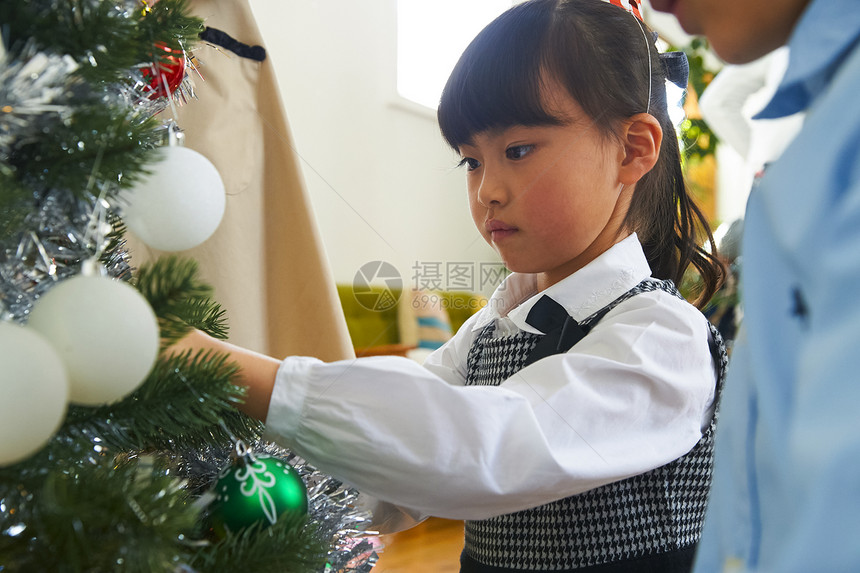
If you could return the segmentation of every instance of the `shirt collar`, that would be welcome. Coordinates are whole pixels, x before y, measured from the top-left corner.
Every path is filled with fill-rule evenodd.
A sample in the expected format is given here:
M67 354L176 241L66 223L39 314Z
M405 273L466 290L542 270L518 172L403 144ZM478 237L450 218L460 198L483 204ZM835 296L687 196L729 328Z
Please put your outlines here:
M768 105L756 115L754 119L770 119L787 116L807 109L815 98L827 85L847 52L857 41L860 36L860 11L855 0L812 0L802 15L789 40L789 64L784 77Z
M535 274L511 273L495 291L483 311L483 315L473 324L473 330L480 330L495 320L507 316L519 329L538 334L544 334L525 322L528 312L544 293L563 306L571 317L579 321L599 310L650 276L651 271L637 236L635 232L616 244L578 271L541 292L537 291L537 279Z

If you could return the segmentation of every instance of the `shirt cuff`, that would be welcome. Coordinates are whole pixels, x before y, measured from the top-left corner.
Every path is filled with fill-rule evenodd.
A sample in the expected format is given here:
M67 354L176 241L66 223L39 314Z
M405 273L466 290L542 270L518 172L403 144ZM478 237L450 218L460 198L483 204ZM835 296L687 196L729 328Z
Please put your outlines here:
M277 372L266 419L266 426L264 434L264 439L275 441L283 438L291 442L298 431L308 390L311 370L320 360L309 357L288 357L282 361Z

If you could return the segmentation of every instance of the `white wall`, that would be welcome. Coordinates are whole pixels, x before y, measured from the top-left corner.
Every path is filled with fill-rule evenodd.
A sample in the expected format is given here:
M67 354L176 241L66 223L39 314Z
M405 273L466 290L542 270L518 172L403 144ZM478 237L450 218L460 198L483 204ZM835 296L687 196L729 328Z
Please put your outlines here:
M268 52L275 67L286 112L334 277L338 282L351 283L357 270L367 261L384 260L397 267L405 285L415 284L415 265L424 270L429 263L465 263L476 267L481 263L498 263L498 255L481 239L468 214L464 173L456 168L456 157L441 139L433 113L396 105L396 21L395 0L250 0ZM475 290L491 291L494 286L475 283Z

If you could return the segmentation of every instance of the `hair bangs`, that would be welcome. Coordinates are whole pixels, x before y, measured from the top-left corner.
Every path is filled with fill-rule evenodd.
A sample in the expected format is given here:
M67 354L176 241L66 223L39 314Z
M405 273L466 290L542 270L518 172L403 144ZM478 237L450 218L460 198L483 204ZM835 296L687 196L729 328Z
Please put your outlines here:
M545 108L541 86L544 64L543 41L535 42L535 37L544 37L552 19L554 2L544 2L541 10L523 10L521 5L511 8L480 32L464 52L454 69L443 91L437 115L443 137L455 149L472 141L474 135L491 130L502 129L515 125L541 125L562 123L562 119L556 117Z

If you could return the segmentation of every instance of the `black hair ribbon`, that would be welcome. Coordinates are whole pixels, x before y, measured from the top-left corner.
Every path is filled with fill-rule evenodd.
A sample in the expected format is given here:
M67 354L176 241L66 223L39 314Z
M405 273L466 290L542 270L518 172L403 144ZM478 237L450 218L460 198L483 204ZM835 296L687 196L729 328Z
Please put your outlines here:
M259 45L253 46L240 42L221 30L207 27L199 35L200 39L204 41L227 49L239 56L245 58L260 62L266 59L266 49Z
M675 51L673 52L660 53L659 57L664 69L665 77L674 84L683 89L687 88L689 73L689 63L685 52Z

